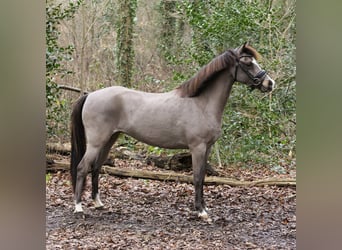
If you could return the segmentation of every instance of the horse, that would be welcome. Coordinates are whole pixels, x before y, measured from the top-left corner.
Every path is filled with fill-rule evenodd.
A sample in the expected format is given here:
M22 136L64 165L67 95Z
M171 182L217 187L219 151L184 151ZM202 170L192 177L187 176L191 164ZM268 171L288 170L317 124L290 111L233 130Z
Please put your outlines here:
M244 83L252 89L258 89L262 92L272 92L275 87L275 82L257 62L261 55L246 42L240 47L226 50L200 69L193 77L171 91L162 93L151 93L134 90L119 86L113 86L100 89L80 97L73 106L71 117L71 142L72 146L70 167L75 206L74 213L83 213L81 198L84 189L86 176L91 170L92 180L92 197L95 208L103 208L98 188L99 182L99 173L102 165L107 158L110 150L120 134L123 133L149 145L170 149L189 149L192 157L193 181L195 192L194 206L199 217L205 220L209 218L203 195L203 188L207 160L212 146L220 136L224 108L227 102L234 82Z

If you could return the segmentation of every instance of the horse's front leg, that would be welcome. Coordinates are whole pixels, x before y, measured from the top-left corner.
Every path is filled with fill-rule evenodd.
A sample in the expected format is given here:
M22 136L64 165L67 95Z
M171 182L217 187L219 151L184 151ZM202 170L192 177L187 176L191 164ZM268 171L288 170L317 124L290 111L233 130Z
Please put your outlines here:
M203 196L203 187L205 175L207 158L209 150L206 144L200 144L192 149L191 151L192 155L193 173L194 180L195 194L195 208L198 213L198 216L203 219L208 220L209 218L205 204Z

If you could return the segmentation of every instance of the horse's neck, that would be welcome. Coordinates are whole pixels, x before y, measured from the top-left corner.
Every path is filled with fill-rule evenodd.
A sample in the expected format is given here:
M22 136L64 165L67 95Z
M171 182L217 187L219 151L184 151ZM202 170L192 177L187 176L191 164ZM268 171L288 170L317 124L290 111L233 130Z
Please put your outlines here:
M206 111L211 114L215 115L216 118L218 122L222 122L221 121L225 106L228 100L231 90L234 81L232 77L228 72L229 71L224 71L212 80L214 81L211 83L209 83L213 86L207 90L205 94L204 92L200 97L205 104L206 108Z

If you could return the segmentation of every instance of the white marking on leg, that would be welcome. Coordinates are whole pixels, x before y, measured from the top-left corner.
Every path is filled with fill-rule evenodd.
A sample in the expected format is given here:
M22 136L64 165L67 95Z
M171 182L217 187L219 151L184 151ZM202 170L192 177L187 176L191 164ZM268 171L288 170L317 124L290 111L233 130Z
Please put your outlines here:
M203 211L199 212L198 217L200 217L202 219L208 219L208 215L206 211L207 210L201 210Z
M99 193L97 193L95 197L94 202L95 208L100 208L104 207L104 204L101 202Z
M207 222L210 224L212 223L212 219L208 216L208 214L206 210L208 209L206 207L203 211L199 212L198 217Z
M76 203L76 200L75 203L75 208L74 213L83 213L83 210L81 202L80 203Z

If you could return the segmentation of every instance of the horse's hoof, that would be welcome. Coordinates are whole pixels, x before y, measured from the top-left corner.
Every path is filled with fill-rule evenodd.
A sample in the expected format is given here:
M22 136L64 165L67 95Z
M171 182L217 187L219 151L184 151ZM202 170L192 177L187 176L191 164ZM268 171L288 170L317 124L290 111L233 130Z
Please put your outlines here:
M202 210L202 211L198 213L198 217L203 220L208 220L209 218L208 214L206 210Z
M79 210L76 209L72 212L75 214L82 214L85 212L83 210Z
M104 208L105 210L104 205L100 205L102 206L95 206L95 209L98 210L104 210Z
M95 209L103 209L104 205L101 201L100 198L99 193L97 193L94 200L93 199Z
M212 224L212 219L209 217L205 219L202 219L209 224Z
M206 211L207 210L201 210L203 211L198 213L198 217L202 219L207 219L209 217Z
M203 211L198 213L198 216L200 219L209 223L212 223L212 219L210 218L205 208Z

